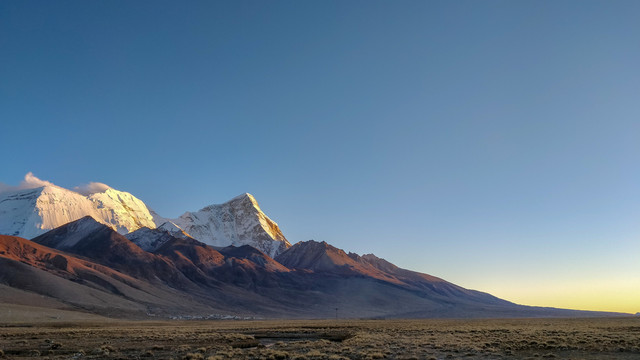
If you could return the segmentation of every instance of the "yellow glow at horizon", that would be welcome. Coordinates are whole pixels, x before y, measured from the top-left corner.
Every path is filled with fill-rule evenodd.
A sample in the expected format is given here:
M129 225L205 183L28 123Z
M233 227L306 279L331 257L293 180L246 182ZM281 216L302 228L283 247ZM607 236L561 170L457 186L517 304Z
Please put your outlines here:
M518 304L536 306L583 310L621 312L634 314L640 311L640 276L635 279L599 279L595 281L585 281L577 283L556 283L550 282L539 284L526 284L525 286L508 288L496 287L487 291L491 294Z

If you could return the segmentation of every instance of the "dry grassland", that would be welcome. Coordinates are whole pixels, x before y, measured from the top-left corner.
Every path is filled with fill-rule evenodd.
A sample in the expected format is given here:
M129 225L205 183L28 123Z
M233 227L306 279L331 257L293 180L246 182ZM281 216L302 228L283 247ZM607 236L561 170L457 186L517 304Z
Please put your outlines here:
M453 320L285 321L132 322L5 324L0 324L0 357L15 359L37 358L42 359L131 359L135 358L186 359L459 359L640 359L640 318L586 319Z

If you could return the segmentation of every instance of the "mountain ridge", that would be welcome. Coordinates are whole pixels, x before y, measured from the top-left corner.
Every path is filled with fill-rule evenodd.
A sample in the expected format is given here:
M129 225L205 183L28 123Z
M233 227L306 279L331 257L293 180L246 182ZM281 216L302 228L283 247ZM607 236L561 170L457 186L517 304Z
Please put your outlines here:
M347 253L324 242L309 241L296 244L274 259L258 249L248 246L213 247L187 236L182 237L157 229L151 231L164 234L170 238L152 251L146 251L111 228L89 217L85 217L52 230L31 240L7 236L0 236L0 265L3 269L0 279L0 285L38 294L49 302L66 303L73 308L109 316L122 312L125 317L145 318L150 313L168 317L183 316L207 316L211 314L235 314L273 318L333 318L336 306L342 315L349 318L454 317L609 316L614 314L540 308L517 305L482 292L465 289L437 278L403 269L371 254L361 256L353 253ZM85 269L79 272L73 272L77 268Z
M195 212L187 212L175 219L161 219L171 222L194 238L214 246L243 245L250 245L268 254L273 257L291 246L277 224L262 211L254 197L248 193L244 193L224 203L209 205Z
M62 188L28 174L24 179L39 186L4 190L0 195L0 233L17 234L35 234L31 240L13 236L0 235L0 285L41 295L55 303L65 303L77 308L101 314L126 309L126 313L144 317L146 313L178 314L191 311L201 315L207 312L230 312L268 317L332 317L337 306L345 317L459 317L598 316L602 313L521 306L480 291L466 289L437 277L401 268L375 255L348 253L325 242L309 241L290 244L276 223L265 214L251 194L244 193L224 203L206 206L195 212L186 212L177 219L167 219L160 216L132 195L99 183L92 183L75 191Z
M142 201L130 193L118 190L101 183L93 183L70 190L39 179L29 173L19 187L5 187L0 194L0 234L33 238L53 229L86 216L90 216L99 222L112 228L122 235L128 234L145 227L152 229L160 227L171 232L181 232L208 244L216 246L240 245L251 245L273 256L291 246L277 224L262 211L255 198L250 193L244 193L224 203L208 205L195 212L186 212L177 219L165 218L153 211Z

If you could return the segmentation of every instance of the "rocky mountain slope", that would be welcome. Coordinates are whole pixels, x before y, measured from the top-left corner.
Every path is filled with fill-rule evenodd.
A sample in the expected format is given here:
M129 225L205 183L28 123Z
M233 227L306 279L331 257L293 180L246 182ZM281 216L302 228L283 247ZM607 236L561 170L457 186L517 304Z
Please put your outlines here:
M466 289L433 276L402 269L372 254L362 255L347 253L324 242L306 241L291 246L275 222L265 215L252 195L244 194L222 204L208 206L196 212L187 212L175 220L161 217L132 195L98 183L72 190L62 188L28 174L22 187L3 188L0 194L0 233L12 236L0 236L0 299L27 299L58 308L82 310L104 315L144 318L150 316L207 316L213 314L229 314L247 316L299 318L319 318L334 317L337 308L342 318L413 317L519 317L542 316L596 316L604 314L520 306L482 292Z
M0 235L0 283L2 287L1 300L25 304L62 309L70 309L91 312L108 316L137 317L162 309L170 309L175 312L186 312L195 310L200 312L215 311L212 307L202 303L195 302L187 294L160 284L154 284L92 261L74 256L18 237Z
M556 309L537 308L517 305L482 292L465 289L435 277L402 269L371 254L362 256L345 252L324 242L309 241L296 244L273 259L263 252L250 246L212 247L183 234L160 229L138 230L146 238L163 239L145 250L113 229L90 218L85 217L52 230L29 241L18 237L0 236L0 285L5 293L12 292L37 295L28 298L42 300L42 304L64 304L65 308L77 309L103 315L143 318L153 317L204 317L215 314L276 318L334 318L337 307L342 318L421 317L504 317L613 315Z

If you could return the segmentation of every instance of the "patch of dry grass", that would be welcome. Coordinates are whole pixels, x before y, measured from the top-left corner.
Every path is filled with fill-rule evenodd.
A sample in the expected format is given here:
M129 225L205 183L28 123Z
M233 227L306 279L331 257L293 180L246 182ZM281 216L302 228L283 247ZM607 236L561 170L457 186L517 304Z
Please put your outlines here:
M224 321L194 322L150 322L30 324L16 327L0 327L0 346L6 357L14 359L39 358L45 355L53 359L81 358L85 359L114 358L206 359L211 360L240 359L306 360L383 359L546 359L561 358L602 359L640 359L640 318L614 318L608 319L527 319L505 320L433 320L307 321L260 321L246 322Z

